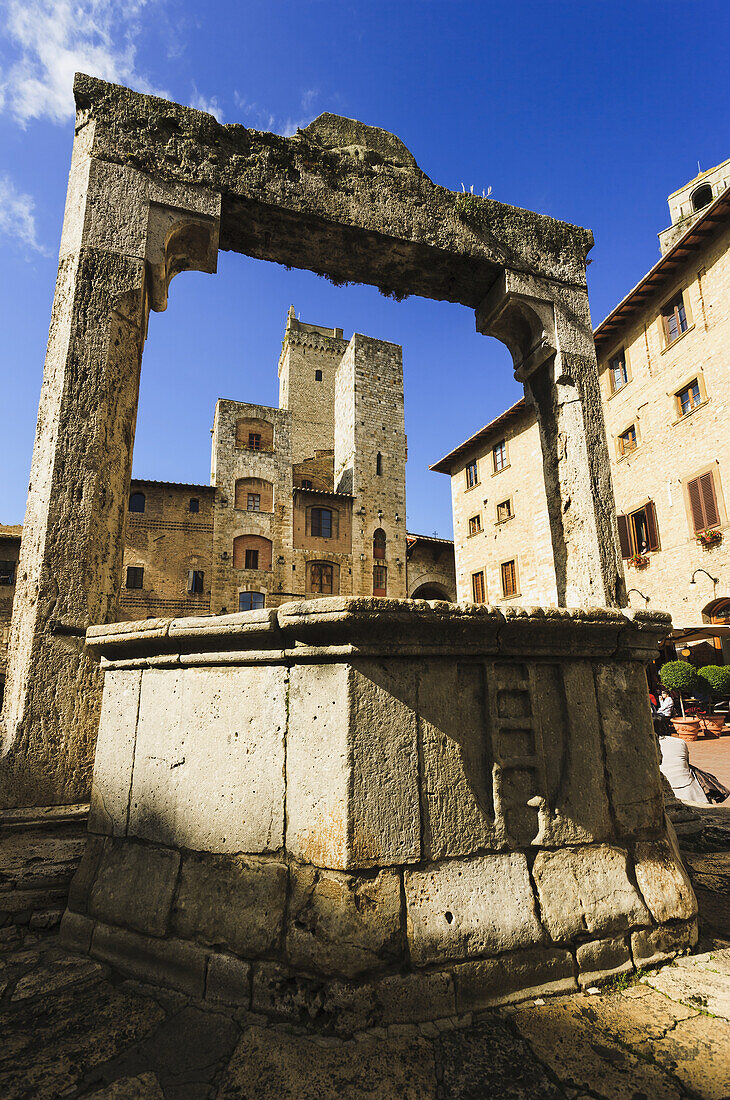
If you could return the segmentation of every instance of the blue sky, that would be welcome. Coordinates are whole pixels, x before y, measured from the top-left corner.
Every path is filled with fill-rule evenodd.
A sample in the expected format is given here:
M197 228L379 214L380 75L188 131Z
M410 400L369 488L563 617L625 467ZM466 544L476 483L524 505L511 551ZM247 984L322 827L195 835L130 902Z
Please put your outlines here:
M668 224L666 196L696 174L730 156L727 104L729 4L699 0L554 2L438 0L338 0L279 0L194 3L180 0L0 0L0 300L4 305L2 413L0 417L0 523L22 522L55 275L73 130L72 73L78 69L215 112L223 120L288 134L328 109L396 132L431 179L455 190L492 188L493 198L590 227L597 238L588 277L593 319L597 323L658 258L656 233ZM519 397L506 348L475 333L473 314L461 307L414 298L395 304L368 287L336 288L313 275L221 252L217 276L187 273L173 280L167 312L151 316L144 365L133 472L140 477L207 483L211 424L217 396L277 404L276 362L289 303L305 319L403 344L408 438L408 529L451 536L448 479L428 472L427 466Z

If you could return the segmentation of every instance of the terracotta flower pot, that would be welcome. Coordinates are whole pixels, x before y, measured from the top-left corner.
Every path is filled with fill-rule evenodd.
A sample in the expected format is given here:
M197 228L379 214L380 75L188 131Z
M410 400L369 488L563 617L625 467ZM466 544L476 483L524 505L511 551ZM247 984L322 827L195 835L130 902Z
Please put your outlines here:
M701 726L705 736L719 738L723 730L725 719L724 715L705 715L701 720Z
M694 718L676 718L671 720L675 731L675 735L681 738L687 742L693 742L698 739L700 730L700 719Z

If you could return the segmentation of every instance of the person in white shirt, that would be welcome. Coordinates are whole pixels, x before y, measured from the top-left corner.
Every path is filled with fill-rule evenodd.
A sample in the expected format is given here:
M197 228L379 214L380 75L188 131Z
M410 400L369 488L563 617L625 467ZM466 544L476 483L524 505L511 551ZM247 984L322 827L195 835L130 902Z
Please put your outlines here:
M657 711L660 716L669 719L674 715L674 701L667 691L661 691L659 697L659 703Z
M681 801L707 804L710 802L690 769L688 744L678 736L662 735L658 738L661 756L660 770L669 782L676 797Z

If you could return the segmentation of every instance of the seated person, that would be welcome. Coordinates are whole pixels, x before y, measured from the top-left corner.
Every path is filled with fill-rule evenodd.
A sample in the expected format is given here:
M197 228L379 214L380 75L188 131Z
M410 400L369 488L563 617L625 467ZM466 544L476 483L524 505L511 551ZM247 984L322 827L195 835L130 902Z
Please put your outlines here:
M658 736L661 757L660 770L667 779L676 797L681 801L701 803L707 805L709 801L699 783L690 770L688 745L685 741L666 732L667 722L657 718L655 726Z

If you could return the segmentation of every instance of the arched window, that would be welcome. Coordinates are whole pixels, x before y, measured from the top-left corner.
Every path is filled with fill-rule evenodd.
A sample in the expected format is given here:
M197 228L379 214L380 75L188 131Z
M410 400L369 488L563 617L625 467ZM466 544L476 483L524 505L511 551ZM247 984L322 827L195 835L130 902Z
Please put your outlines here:
M314 537L326 539L337 539L339 535L339 512L335 509L316 507L307 508L306 519L306 534Z
M241 478L236 480L235 487L235 508L241 510L249 512L273 512L273 484L267 480L256 478Z
M307 574L307 593L314 595L329 595L338 594L339 588L339 569L337 565L331 562L316 561L308 563Z
M245 418L237 421L235 436L236 447L253 451L273 451L274 427L270 422L257 418Z
M383 470L383 461L382 454L378 451L376 459L376 475L382 476Z
M710 184L704 184L696 188L691 197L694 212L697 211L710 204L712 200L712 189Z
M144 513L146 500L144 493L140 492L134 492L130 494L128 510L134 513Z
M233 539L233 569L252 569L270 571L272 567L272 545L271 541L261 536L250 534L243 534Z
M386 555L386 536L385 532L382 528L378 528L374 533L373 538L373 557L377 559L384 559Z

